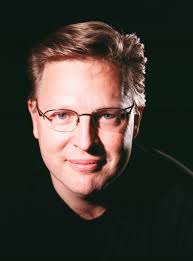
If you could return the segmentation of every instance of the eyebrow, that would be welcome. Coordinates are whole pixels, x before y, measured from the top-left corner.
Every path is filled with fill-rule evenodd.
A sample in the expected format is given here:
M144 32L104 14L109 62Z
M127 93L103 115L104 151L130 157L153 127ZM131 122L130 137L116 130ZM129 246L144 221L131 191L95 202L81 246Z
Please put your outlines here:
M46 110L44 110L44 114L46 112L65 110L73 111L78 113L78 110L72 109L73 108L64 107L60 107L58 108L54 108ZM101 110L110 109L125 109L125 107L117 106L110 106L106 107L100 107L96 109L93 109L90 113ZM86 113L88 112L84 112L82 113ZM133 106L131 105L132 106L127 106L129 107Z
M54 106L56 105L53 106L49 105L45 107L49 108L45 110L47 111L50 110L62 110L64 109L76 111L78 110L73 107L69 105L58 105ZM100 109L117 108L122 108L123 106L125 107L123 102L119 102L119 103L110 104L106 106L105 105L103 106L97 107L99 108L95 108L91 111L95 111ZM39 106L39 103L38 104Z
M120 99L120 97L113 97L112 103L107 105L108 106L101 106L97 108L95 108L91 111L95 111L100 109L117 108L124 108L129 106L131 105L123 100L125 99ZM70 104L53 105L48 103L45 107L47 109L43 109L44 111L53 110L58 110L65 109L70 110L77 111L76 106L74 106L78 103ZM38 100L37 98L36 100L39 106Z

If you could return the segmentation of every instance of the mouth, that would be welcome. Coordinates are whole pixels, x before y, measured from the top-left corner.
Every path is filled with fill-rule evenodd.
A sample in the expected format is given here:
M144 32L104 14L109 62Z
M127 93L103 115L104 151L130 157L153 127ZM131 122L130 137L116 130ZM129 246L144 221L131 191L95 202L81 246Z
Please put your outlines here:
M95 172L101 169L102 165L104 164L104 160L99 160L87 159L81 160L83 159L74 159L72 160L68 160L68 163L69 161L71 167L76 171L80 172L84 172L88 173L91 172Z

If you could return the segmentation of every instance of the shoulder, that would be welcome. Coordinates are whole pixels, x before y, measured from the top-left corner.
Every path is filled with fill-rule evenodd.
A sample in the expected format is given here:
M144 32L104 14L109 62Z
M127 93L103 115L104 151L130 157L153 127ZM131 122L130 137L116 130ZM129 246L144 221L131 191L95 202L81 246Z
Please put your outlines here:
M127 173L128 179L131 178L131 182L133 183L133 187L138 188L136 197L140 201L144 201L144 205L150 204L156 209L162 206L170 209L170 211L174 210L179 211L188 201L192 201L193 205L193 172L183 164L179 161L164 152L155 149L151 149L139 147L135 147L133 153L131 160L130 166L128 166Z
M149 182L153 185L163 185L162 189L168 186L173 186L178 184L182 186L185 185L185 186L192 185L193 181L193 172L181 162L170 155L162 151L152 148L146 148L139 146L134 146L128 170L132 172L134 176L138 175L142 180Z
M180 258L180 260L184 260L186 258L193 257L193 208L193 172L179 161L164 152L154 149L140 149L135 157L141 158L141 166L137 168L137 172L142 179L141 187L143 192L142 192L144 196L142 200L145 207L144 215L149 221L149 225L151 232L151 247L152 255L158 257L171 257ZM144 173L140 175L140 171ZM142 187L143 185L147 188Z

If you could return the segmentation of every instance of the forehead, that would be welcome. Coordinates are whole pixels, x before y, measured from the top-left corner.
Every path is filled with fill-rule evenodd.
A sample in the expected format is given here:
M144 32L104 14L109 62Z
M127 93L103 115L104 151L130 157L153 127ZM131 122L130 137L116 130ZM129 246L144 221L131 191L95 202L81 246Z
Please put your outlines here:
M46 64L38 90L37 94L38 96L38 100L40 99L45 102L46 101L47 105L75 105L79 104L84 103L90 104L94 102L102 106L110 106L112 102L120 102L121 98L121 91L120 76L118 68L113 64L111 64L105 61L93 60L86 60L82 61L76 60L68 60L62 61L53 62Z

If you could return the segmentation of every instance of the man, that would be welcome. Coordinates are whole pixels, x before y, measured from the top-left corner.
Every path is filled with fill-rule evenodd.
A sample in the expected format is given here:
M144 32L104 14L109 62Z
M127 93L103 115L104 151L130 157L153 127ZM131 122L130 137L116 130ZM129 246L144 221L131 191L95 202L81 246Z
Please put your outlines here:
M53 38L40 49L36 49L32 55L31 62L31 70L34 81L34 90L27 104L32 118L34 136L38 139L43 159L50 172L52 181L55 189L62 199L79 215L86 219L92 219L100 216L106 211L105 207L99 204L94 204L87 200L88 195L100 190L108 183L122 172L129 160L133 137L137 135L144 104L144 72L145 58L143 52L143 46L135 35L128 35L123 38L107 25L97 22L88 23L69 26L52 36ZM134 72L128 72L131 62L136 67ZM54 45L58 45L55 49Z
M186 193L191 197L191 189L192 177L182 174L184 170L155 152L147 152L131 146L138 133L143 110L145 106L144 76L146 59L144 55L144 47L135 34L122 35L107 24L100 22L86 22L66 26L54 33L33 49L29 62L29 68L32 84L32 90L28 100L28 106L33 125L33 134L38 141L42 158L46 168L40 168L36 182L26 194L25 209L22 221L19 245L15 251L21 255L36 256L88 256L103 259L124 256L135 258L156 257L172 257L181 255L184 244L182 239L179 244L178 232L184 233L179 225L189 218L183 219L180 212L184 203L184 193L183 186L179 188L181 181L189 188ZM169 177L162 176L167 169ZM175 202L178 195L180 202Z

